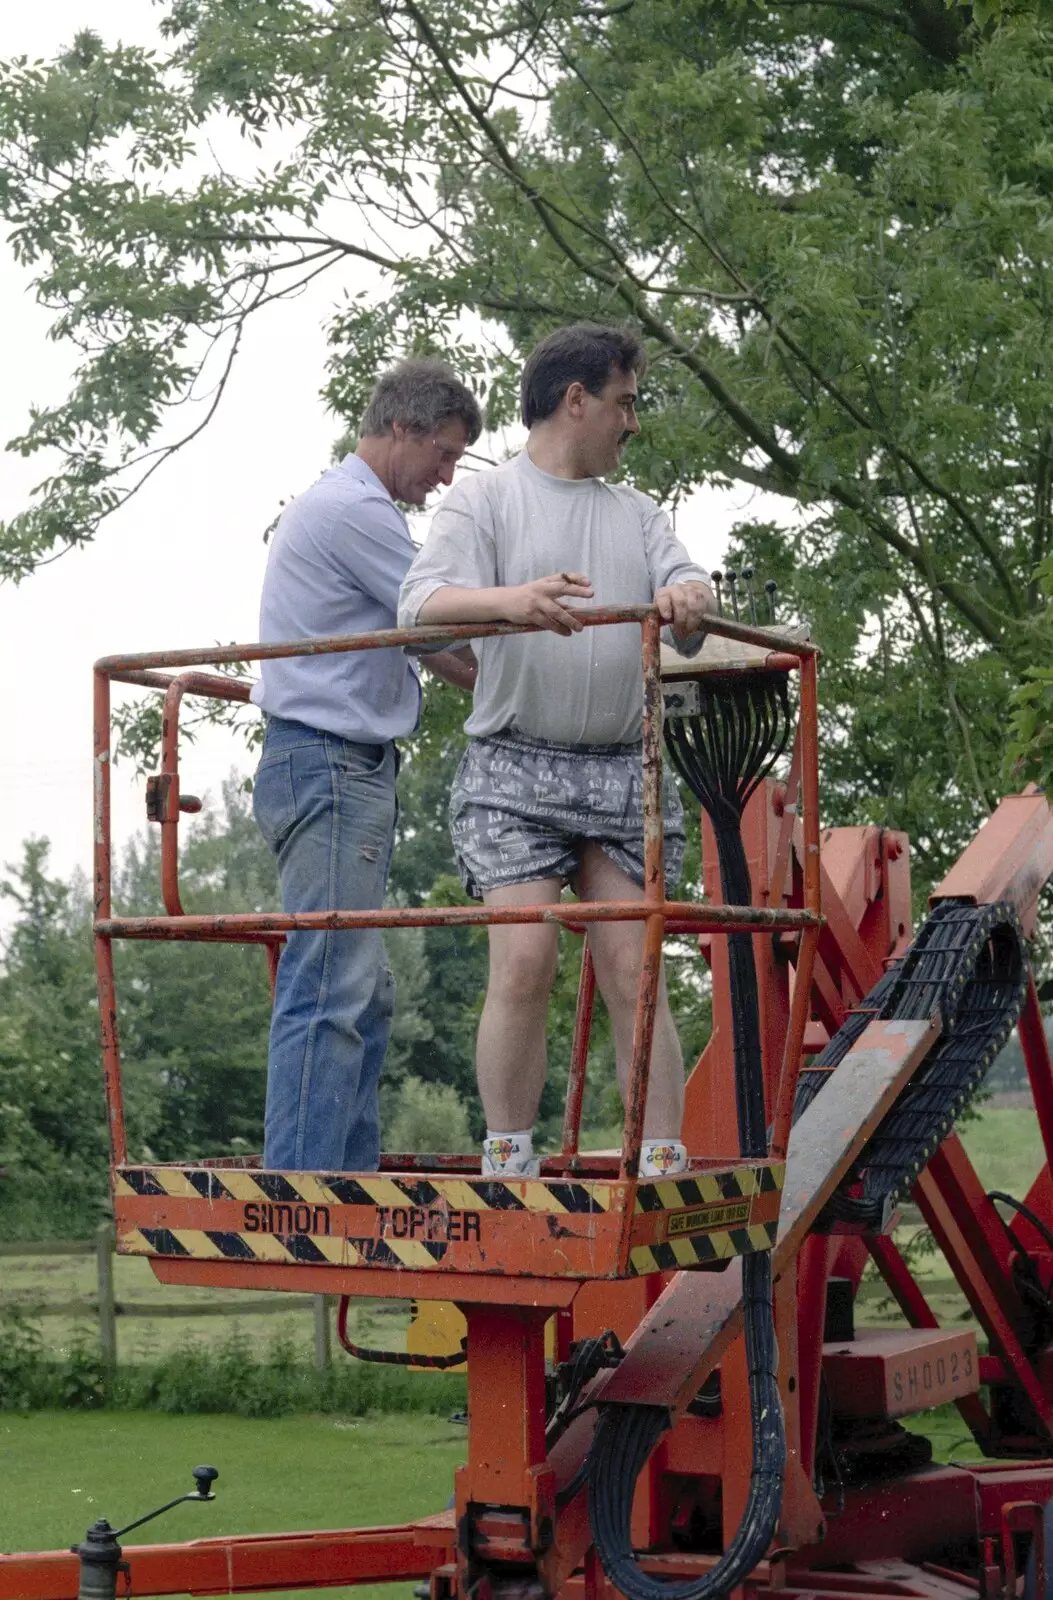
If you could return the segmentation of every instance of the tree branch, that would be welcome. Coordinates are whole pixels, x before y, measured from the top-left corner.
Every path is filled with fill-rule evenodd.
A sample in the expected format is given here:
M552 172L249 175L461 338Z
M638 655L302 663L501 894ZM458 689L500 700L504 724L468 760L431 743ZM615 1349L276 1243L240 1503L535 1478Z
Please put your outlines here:
M850 12L865 16L888 24L918 41L914 27L910 19L900 11L891 10L873 0L779 0L782 7L790 9L799 8L826 7L841 12Z
M320 247L368 261L385 270L405 276L408 272L405 261L383 256L363 246L322 234L310 234L262 233L237 231L230 233L198 233L194 235L195 241L201 243L278 245L282 244L305 245Z
M713 470L734 480L743 482L765 492L795 499L799 498L797 489L780 476L753 467L735 458L728 456L716 463Z
M871 419L811 358L798 341L773 314L758 292L748 284L720 246L670 202L655 180L647 160L632 134L574 59L538 18L529 0L524 0L524 4L567 68L589 94L629 148L652 192L668 215L682 227L689 231L733 280L745 300L751 303L777 339L796 357L811 377L859 426L874 434L891 454L905 464L923 486L943 500L955 512L991 566L1016 616L1021 614L1020 598L999 554L959 496L942 486L913 454L904 448L884 427Z

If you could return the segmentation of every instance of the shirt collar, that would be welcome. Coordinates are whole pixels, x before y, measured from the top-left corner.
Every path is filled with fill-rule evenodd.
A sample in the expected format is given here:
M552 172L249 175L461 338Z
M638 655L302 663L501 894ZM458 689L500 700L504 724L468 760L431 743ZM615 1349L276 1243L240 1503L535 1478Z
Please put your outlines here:
M590 494L602 480L591 477L576 479L563 478L549 473L535 464L525 445L518 458L521 471L536 482L553 492L569 496Z
M391 501L392 496L384 483L365 461L353 452L346 455L340 463L341 470L346 471L353 477L370 487L375 487Z

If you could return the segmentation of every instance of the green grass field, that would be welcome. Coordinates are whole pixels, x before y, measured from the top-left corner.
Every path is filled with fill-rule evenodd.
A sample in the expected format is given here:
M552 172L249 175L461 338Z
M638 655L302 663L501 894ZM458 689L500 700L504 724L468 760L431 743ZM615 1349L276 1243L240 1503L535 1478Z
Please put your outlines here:
M453 1491L453 1473L466 1454L466 1429L434 1417L406 1416L350 1420L298 1417L259 1421L221 1416L195 1417L87 1412L0 1416L0 1457L4 1487L0 1508L0 1551L64 1548L81 1540L89 1523L103 1515L118 1527L193 1486L189 1469L205 1461L218 1467L217 1501L206 1506L183 1505L132 1537L139 1542L177 1542L216 1535L352 1527L394 1523L443 1510ZM326 1589L333 1597L404 1600L410 1584ZM284 1591L307 1600L314 1591Z
M1029 1107L995 1108L981 1106L976 1119L961 1129L962 1140L986 1189L999 1188L1023 1199L1044 1160L1036 1113Z

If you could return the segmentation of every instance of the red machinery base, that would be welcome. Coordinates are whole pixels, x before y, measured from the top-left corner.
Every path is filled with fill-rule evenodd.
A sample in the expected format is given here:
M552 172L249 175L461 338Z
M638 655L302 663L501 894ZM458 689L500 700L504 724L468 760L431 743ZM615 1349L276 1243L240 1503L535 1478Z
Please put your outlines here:
M746 1597L774 1592L788 1600L817 1593L860 1600L890 1596L935 1600L1016 1594L1018 1534L1036 1540L1041 1596L1045 1562L1041 1533L1043 1507L1053 1496L1052 1461L1015 1466L992 1464L934 1468L847 1492L836 1515L830 1515L823 1544L760 1564L742 1591ZM230 1537L126 1548L131 1592L137 1596L242 1594L270 1590L431 1579L433 1600L451 1592L456 1554L455 1517L451 1510L404 1526ZM75 1600L80 1564L71 1552L51 1552L0 1557L0 1600ZM617 1600L618 1592L607 1581L591 1548L584 1566L561 1587L559 1600ZM717 1556L661 1551L641 1563L651 1573L674 1581L707 1572ZM541 1596L533 1574L524 1569L525 1582L510 1587Z

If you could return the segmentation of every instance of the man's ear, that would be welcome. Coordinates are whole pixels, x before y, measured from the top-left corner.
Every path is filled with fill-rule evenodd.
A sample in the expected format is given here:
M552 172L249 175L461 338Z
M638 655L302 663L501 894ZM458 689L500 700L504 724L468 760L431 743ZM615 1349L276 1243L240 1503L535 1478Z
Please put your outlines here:
M392 426L392 435L395 442L400 443L404 440L407 434L408 430L405 424L400 421L393 421Z
M569 414L574 417L579 417L582 413L587 392L584 384L579 381L574 381L568 387L563 397L565 405Z

